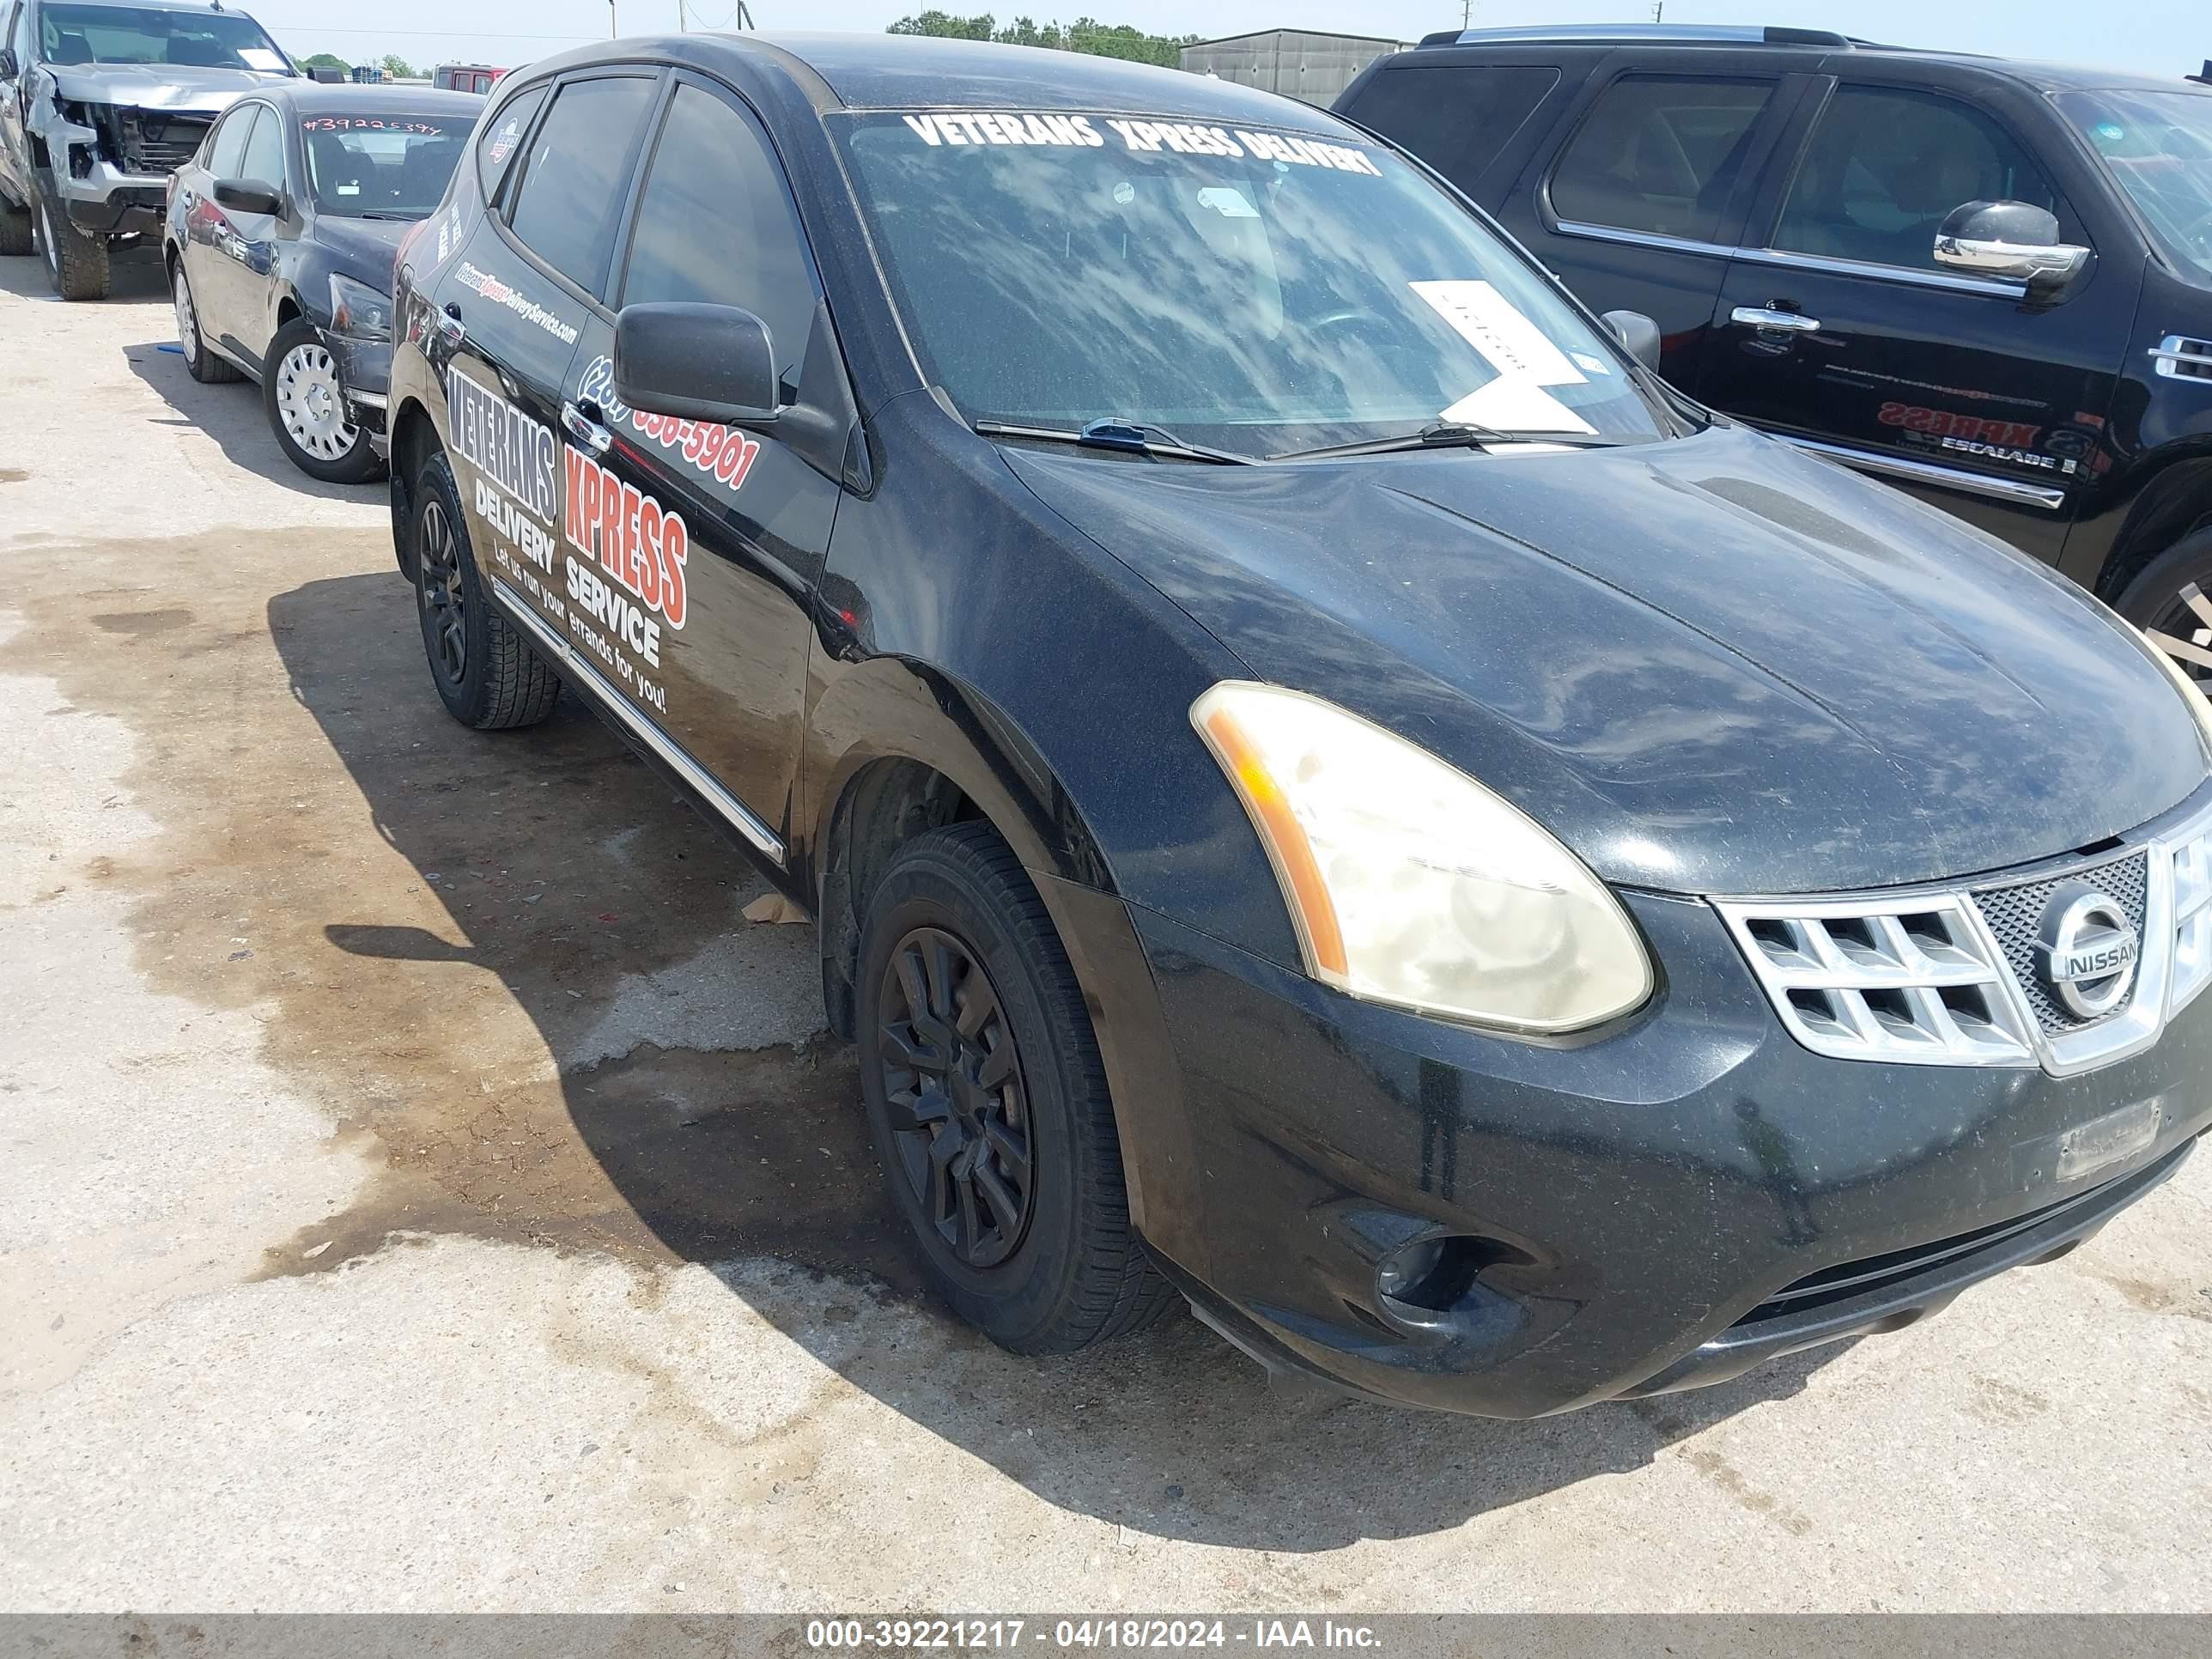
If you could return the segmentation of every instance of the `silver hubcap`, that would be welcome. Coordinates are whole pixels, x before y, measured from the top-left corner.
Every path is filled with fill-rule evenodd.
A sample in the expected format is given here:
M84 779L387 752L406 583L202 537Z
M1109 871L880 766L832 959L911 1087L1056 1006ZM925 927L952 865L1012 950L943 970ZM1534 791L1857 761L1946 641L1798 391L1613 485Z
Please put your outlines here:
M173 297L180 347L188 364L197 362L199 348L195 313L187 282L180 267L175 276Z
M321 461L337 461L349 454L358 439L358 430L348 418L334 362L329 351L317 341L297 345L286 354L278 368L276 392L278 410L285 432L301 450Z

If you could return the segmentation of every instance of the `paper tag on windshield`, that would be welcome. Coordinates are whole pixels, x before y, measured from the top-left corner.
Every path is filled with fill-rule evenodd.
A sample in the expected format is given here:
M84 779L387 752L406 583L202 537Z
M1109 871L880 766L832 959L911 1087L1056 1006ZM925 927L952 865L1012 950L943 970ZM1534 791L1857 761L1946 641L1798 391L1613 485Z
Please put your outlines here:
M1200 204L1214 210L1224 217L1240 219L1255 219L1260 216L1256 210L1237 189L1226 186L1210 186L1199 191L1196 198Z
M1525 380L1536 386L1585 383L1586 376L1490 283L1477 280L1415 281L1408 286L1486 358L1503 378Z
M240 58L251 69L268 72L283 73L288 67L280 54L266 48L243 47L239 49Z
M1501 376L1440 412L1441 420L1487 427L1515 434L1592 434L1595 428L1542 386L1525 378Z

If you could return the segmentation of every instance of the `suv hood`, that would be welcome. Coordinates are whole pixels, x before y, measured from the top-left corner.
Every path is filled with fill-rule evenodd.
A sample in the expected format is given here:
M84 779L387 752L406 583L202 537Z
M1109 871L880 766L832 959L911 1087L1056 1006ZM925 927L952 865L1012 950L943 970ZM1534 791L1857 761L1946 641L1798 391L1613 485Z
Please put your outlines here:
M1164 592L1264 679L1323 696L1419 743L1510 799L1612 882L1681 893L1754 894L1849 890L1960 878L2063 853L2141 825L2185 799L2206 778L2205 753L2187 708L2123 623L2063 578L1935 509L1741 428L1719 426L1692 439L1596 452L1450 452L1246 469L1148 463L1004 447L1006 461L1036 495Z
M210 113L220 112L240 95L267 83L296 78L278 73L163 64L49 67L62 100L132 107Z

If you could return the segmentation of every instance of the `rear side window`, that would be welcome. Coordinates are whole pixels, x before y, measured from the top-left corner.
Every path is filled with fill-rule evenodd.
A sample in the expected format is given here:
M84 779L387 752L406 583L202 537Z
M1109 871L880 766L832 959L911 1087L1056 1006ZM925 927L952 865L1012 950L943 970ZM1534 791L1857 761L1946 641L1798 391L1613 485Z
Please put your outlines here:
M532 142L509 221L515 234L543 260L588 294L597 294L614 234L635 136L643 124L656 90L655 82L644 77L613 77L574 82L561 88Z
M485 201L494 200L521 149L522 143L546 95L545 87L533 88L503 106L495 124L487 124L477 139L477 161Z
M768 325L779 370L795 380L807 343L817 294L813 269L780 165L746 118L719 98L686 83L675 94L641 195L620 303L691 301L738 307L755 313Z
M1771 241L1776 249L1908 268L1938 270L1933 252L1936 232L1951 210L1976 200L2017 200L2057 213L2057 196L2041 172L2002 130L1979 111L1949 97L1899 88L1847 85L1838 89L1814 129Z
M1551 204L1559 219L1698 241L1718 240L1725 205L1742 171L1757 125L1774 88L1769 82L1692 77L1631 76L1618 80L1602 93L1569 144L1550 182Z
M1538 66L1391 68L1376 75L1346 114L1388 137L1467 190L1520 131L1561 77L1557 68Z

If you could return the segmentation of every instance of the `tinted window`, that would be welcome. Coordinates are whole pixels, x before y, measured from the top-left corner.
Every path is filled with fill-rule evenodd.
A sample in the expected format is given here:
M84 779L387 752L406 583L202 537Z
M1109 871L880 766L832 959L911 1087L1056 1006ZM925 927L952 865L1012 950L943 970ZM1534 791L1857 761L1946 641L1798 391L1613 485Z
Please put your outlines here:
M429 214L440 203L475 123L467 116L454 118L441 112L415 114L389 111L376 114L319 114L301 122L310 188L319 211L341 216L418 219Z
M1934 269L1933 242L1942 220L1955 208L1974 200L2019 200L2056 211L2057 197L2039 170L1996 124L1971 106L1951 99L1905 90L1849 86L1839 88L1814 129L1771 243L1778 249L1899 266Z
M2101 161L2172 251L2212 274L2212 93L2116 89L2061 94L2057 106L2089 143Z
M259 111L240 165L240 177L258 180L282 188L285 182L283 125L274 112L264 107Z
M644 120L656 88L653 80L623 77L579 82L562 88L532 142L510 222L514 233L545 262L587 292L596 293L612 240L635 135Z
M485 200L492 201L520 150L522 141L545 97L544 87L532 88L501 107L495 125L488 125L477 139L477 162Z
M210 173L218 179L240 177L240 168L246 143L260 106L248 105L228 114L211 137L207 164Z
M817 294L813 271L779 165L747 119L716 96L684 85L676 92L641 198L621 302L696 301L740 307L758 315L769 325L779 368L794 380L807 343Z
M1375 76L1348 114L1385 135L1464 188L1468 188L1517 133L1560 77L1558 69L1535 66L1391 69Z
M1773 90L1771 82L1630 76L1613 83L1601 96L1568 146L1550 185L1552 205L1561 220L1614 227L1692 240L1717 240L1727 201L1741 173L1757 122Z

